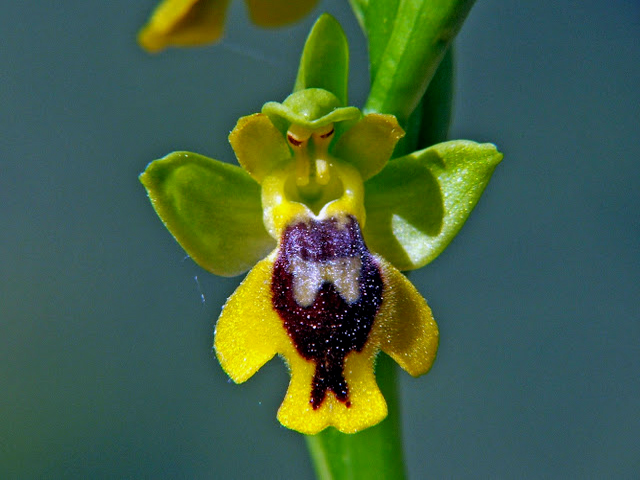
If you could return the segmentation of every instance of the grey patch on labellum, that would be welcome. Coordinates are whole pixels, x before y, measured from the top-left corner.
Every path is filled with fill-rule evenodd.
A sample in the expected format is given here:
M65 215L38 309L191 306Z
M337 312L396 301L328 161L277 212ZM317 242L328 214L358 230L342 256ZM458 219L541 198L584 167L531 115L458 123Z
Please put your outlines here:
M324 400L328 391L332 391L338 400L350 407L348 386L344 377L344 363L346 355L353 351L362 351L369 337L374 320L382 302L384 287L379 265L364 243L359 224L354 217L350 216L344 222L337 219L303 221L288 226L283 233L279 250L274 266L272 281L272 302L297 350L304 358L315 363L310 402L314 410L319 408Z

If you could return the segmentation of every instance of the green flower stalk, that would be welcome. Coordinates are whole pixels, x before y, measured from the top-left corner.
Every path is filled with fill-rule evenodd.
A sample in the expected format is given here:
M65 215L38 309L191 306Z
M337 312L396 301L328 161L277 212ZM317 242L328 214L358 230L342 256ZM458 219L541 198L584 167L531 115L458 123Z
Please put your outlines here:
M252 269L224 307L215 331L215 351L223 368L235 382L244 382L276 354L284 357L292 378L278 417L283 425L310 435L332 426L345 433L354 433L376 424L387 416L387 405L378 387L373 369L377 354L382 350L413 376L427 372L435 359L439 334L427 303L400 271L422 267L441 252L465 222L501 156L493 145L462 141L447 142L389 161L397 142L404 134L393 115L372 113L363 116L357 108L347 106L348 45L341 27L330 15L321 16L306 43L293 93L283 103L267 102L260 113L241 118L229 138L242 169L189 152L177 152L151 163L141 177L155 210L176 239L197 263L214 274L234 276Z

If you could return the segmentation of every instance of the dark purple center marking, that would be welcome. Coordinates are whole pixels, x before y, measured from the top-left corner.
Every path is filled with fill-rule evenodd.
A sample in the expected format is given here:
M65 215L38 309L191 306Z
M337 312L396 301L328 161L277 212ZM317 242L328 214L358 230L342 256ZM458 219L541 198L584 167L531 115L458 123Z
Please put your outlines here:
M365 245L358 222L354 217L348 217L347 221L342 223L335 219L318 221L312 220L289 225L283 233L278 256L275 262L272 281L272 300L297 351L306 359L315 363L310 402L314 410L320 407L328 391L333 391L338 400L350 407L348 386L344 377L344 363L346 355L352 351L360 351L364 348L372 327L374 319L382 302L383 282L378 264Z

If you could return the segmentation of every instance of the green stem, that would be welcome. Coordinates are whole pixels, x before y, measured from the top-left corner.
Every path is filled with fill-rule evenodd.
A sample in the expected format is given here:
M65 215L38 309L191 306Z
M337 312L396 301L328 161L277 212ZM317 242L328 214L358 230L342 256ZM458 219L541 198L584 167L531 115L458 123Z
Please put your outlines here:
M306 437L307 443L318 479L325 480L388 479L406 479L403 455L396 374L397 366L389 357L381 353L378 357L376 368L377 381L388 404L389 415L380 424L355 434L343 434L333 428L329 428L316 435Z

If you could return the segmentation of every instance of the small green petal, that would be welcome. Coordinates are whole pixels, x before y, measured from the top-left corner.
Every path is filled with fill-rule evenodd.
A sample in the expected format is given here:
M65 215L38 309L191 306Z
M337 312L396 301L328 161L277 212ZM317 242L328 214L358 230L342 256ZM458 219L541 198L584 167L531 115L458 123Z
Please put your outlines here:
M379 173L391 156L398 141L404 134L395 117L391 115L375 114L369 114L363 118L339 138L332 152L334 156L348 161L358 169L365 180Z
M334 94L340 102L340 106L346 106L348 102L347 92L349 59L349 49L346 37L339 23L330 14L323 14L316 22L308 37L301 57L299 69L293 92L311 88L321 88Z
M138 40L140 46L152 53L158 52L169 46L194 46L215 43L221 38L224 28L224 22L229 0L165 0L156 8L147 24L139 33Z
M240 164L259 183L278 164L291 157L291 152L281 132L277 129L265 114L255 114L240 118L236 126L229 136L229 140Z
M152 162L140 176L140 180L147 190L154 209L168 229L193 260L206 270L221 276L236 276L246 271L275 247L275 242L268 234L262 222L262 211L259 185L241 168L227 164L191 152L174 152L159 160Z
M250 17L253 23L262 27L275 27L292 23L300 19L306 15L315 7L317 0L297 0L293 1L289 0L244 0L248 7Z
M409 270L422 267L437 257L455 236L465 222L485 188L495 167L503 158L493 144L480 144L470 141L458 140L439 144L424 150L390 161L381 173L365 183L365 206L367 213L367 221L364 232L368 246L401 270Z

